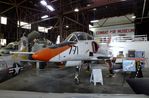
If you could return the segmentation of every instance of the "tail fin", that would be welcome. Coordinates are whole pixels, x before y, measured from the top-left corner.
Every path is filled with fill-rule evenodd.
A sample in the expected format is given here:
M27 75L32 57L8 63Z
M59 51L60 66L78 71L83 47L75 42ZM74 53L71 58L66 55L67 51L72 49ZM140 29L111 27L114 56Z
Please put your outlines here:
M57 36L56 44L59 44L60 42L60 35Z

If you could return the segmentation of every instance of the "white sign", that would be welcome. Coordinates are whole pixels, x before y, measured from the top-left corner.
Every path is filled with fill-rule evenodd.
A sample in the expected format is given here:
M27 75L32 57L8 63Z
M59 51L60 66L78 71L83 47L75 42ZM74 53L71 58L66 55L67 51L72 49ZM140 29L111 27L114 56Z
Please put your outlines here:
M125 35L123 36L128 35L134 35L135 29L133 24L128 24L130 25L122 25L118 26L120 25L115 26L111 26L107 27L96 28L94 31L94 36L97 37L97 36L104 37L108 35L115 36Z
M125 28L123 29L122 27L121 29L117 29L109 30L98 31L97 30L96 35L105 34L113 34L117 33L121 34L124 33L122 34L129 33L134 33L134 28Z

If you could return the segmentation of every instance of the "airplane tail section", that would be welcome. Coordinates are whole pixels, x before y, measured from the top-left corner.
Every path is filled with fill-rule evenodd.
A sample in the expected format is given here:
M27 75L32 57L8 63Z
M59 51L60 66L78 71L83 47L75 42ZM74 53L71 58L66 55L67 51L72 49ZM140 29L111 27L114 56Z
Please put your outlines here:
M27 60L29 55L27 54L34 54L32 52L28 52L29 50L29 43L32 42L32 41L40 36L40 33L36 31L33 31L27 35L26 33L23 33L23 35L20 39L18 49L18 51L12 52L10 50L10 52L12 55L13 53L12 58L14 61L23 60Z
M60 35L57 36L56 44L60 44Z

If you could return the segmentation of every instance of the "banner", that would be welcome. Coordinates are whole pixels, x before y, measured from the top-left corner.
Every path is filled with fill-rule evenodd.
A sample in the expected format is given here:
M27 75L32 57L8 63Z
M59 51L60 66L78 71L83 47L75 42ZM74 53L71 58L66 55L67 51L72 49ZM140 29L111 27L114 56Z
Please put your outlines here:
M119 26L112 26L106 27L96 28L94 31L94 37L98 37L98 36L103 37L110 36L108 35L115 36L119 36L124 35L122 36L129 35L134 35L135 30L134 25L121 25Z

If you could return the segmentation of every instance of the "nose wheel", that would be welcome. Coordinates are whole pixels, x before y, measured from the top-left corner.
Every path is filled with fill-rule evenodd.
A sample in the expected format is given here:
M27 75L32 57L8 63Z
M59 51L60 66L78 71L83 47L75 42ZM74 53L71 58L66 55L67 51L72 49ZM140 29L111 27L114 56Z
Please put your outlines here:
M75 74L74 83L78 85L80 82L79 75L77 74Z
M76 70L74 79L74 83L78 85L80 82L79 76L80 70L81 69L78 65L76 68Z

